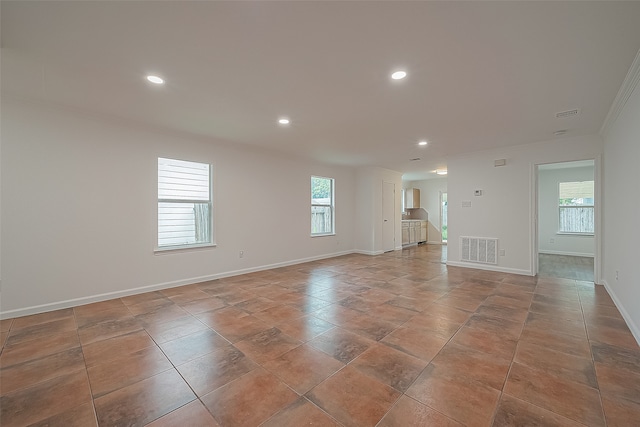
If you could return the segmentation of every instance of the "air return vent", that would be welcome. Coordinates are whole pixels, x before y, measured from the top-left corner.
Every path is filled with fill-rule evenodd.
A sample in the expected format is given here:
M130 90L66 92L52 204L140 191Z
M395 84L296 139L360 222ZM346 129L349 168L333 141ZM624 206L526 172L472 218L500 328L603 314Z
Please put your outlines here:
M460 238L461 240L461 261L489 264L497 264L498 239L494 238L463 237L464 236Z
M576 116L578 115L579 111L578 109L572 109L574 110L570 110L556 113L555 116L557 118L566 118Z

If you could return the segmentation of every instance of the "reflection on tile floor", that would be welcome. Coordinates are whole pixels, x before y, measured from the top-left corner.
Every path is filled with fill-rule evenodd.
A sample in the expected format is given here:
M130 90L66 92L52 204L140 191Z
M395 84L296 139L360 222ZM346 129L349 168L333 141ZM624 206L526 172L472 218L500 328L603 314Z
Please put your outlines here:
M428 245L377 256L351 255L149 293L0 322L0 424L5 427L34 425L87 426L298 426L311 423L320 426L515 426L534 425L573 426L640 425L640 349L605 289L585 280L537 278L444 266L441 247Z

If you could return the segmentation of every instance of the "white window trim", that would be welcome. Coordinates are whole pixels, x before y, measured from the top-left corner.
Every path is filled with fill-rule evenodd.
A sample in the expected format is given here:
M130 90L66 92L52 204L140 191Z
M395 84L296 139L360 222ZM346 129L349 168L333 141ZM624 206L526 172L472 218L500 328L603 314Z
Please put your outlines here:
M156 176L158 172L158 158L163 158L188 161L198 163L208 164L209 168L209 194L210 232L210 242L191 244L164 246L158 246L158 228L159 218L158 203L163 202L202 203L202 200L193 201L187 200L161 199L157 197L158 189L158 182L156 177L155 186L156 197L155 206L154 237L153 253L156 255L162 255L181 252L198 251L217 247L216 239L216 224L215 220L216 216L215 211L217 206L214 202L214 194L217 194L215 188L217 181L215 178L216 169L214 163L198 162L191 160L178 159L173 157L156 156L154 165Z
M336 226L335 221L335 179L316 175L312 175L310 179L317 178L326 179L330 180L331 184L331 200L330 204L317 204L311 203L311 207L330 207L331 212L332 228L332 232L322 233L311 233L310 237L314 238L317 237L336 236L335 230ZM313 196L311 193L311 200L313 200Z

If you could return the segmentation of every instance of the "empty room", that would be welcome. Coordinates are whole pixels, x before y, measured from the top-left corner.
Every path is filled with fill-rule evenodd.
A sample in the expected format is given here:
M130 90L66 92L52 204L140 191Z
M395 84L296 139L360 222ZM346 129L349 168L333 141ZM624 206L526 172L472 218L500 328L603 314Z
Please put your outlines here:
M0 426L343 426L636 426L640 424L640 276L637 269L640 199L628 195L640 179L640 1L509 2L295 1L2 1L0 5Z

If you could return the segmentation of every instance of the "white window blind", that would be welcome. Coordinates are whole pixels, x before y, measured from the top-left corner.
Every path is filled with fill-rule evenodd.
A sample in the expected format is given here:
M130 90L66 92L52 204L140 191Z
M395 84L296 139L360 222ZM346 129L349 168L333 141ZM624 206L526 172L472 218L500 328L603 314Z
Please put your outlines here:
M194 246L211 243L212 239L211 226L211 170L210 165L206 164L172 159L158 158L158 247L177 247Z
M573 203L582 205L587 204L593 204L594 192L594 181L582 181L578 182L559 182L559 197L561 201L568 201L564 203ZM575 202L568 202L569 199Z

